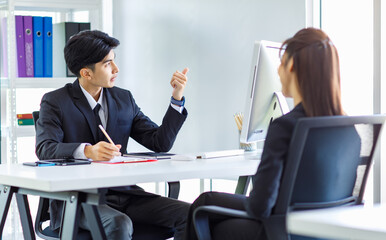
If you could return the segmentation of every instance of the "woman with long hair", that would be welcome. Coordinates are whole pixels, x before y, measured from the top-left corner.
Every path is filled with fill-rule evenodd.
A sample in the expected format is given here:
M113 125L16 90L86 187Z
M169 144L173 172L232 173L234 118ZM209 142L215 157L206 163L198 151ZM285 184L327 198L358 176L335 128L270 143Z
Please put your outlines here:
M281 61L278 71L282 85L282 92L284 96L293 98L295 106L293 110L272 122L268 130L260 164L253 178L253 188L248 198L243 195L214 192L207 192L200 195L191 206L188 217L185 235L185 239L197 239L192 221L193 212L197 207L205 205L214 205L246 211L257 219L270 216L272 210L275 206L279 190L282 175L293 131L299 118L307 117L344 115L341 102L339 59L337 50L329 38L322 30L313 28L305 28L296 33L293 37L286 40L282 45L280 53ZM227 218L225 219L211 219L212 237L216 240L239 239L267 239L261 223L247 219Z

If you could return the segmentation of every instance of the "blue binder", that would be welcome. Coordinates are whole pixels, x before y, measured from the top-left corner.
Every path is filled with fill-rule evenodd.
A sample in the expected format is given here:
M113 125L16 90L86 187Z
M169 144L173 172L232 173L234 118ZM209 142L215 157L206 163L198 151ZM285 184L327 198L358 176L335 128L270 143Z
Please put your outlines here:
M44 69L43 38L43 17L35 17L34 15L33 20L33 29L34 33L33 37L34 55L34 76L37 77L43 77L44 75Z
M52 77L53 75L53 54L52 50L53 46L52 37L52 17L43 17L43 60L44 64L43 71L43 76L46 77Z

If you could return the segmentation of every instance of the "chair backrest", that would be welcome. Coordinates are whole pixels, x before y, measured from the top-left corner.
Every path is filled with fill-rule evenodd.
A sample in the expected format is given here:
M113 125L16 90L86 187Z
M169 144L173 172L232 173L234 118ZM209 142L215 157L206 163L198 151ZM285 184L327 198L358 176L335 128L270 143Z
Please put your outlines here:
M33 118L35 129L36 131L36 127L37 121L39 118L39 111L34 111L33 113L32 111Z
M322 203L333 203L338 205L352 199L353 190L356 182L357 170L360 160L361 140L354 126L343 127L313 128L309 130L308 135L298 167L297 174L293 188L290 206L294 208L306 207L305 202L313 208ZM298 155L294 161L299 161Z
M305 209L312 209L348 205L362 204L366 182L373 159L381 129L386 119L384 115L374 115L372 116L336 116L307 118L299 119L293 133L282 178L277 201L270 218L264 224L269 239L286 239L288 235L285 229L287 212ZM298 239L295 235L290 239Z

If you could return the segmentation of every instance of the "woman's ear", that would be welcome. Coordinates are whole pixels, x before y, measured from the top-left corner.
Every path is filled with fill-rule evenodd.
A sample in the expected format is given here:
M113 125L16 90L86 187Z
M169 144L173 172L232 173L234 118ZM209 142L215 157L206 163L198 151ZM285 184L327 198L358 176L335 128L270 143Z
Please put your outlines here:
M292 56L289 60L288 58L287 65L287 67L290 72L293 72L293 68L294 62Z
M80 74L82 78L86 79L90 79L91 77L90 69L86 68L82 68L80 71Z

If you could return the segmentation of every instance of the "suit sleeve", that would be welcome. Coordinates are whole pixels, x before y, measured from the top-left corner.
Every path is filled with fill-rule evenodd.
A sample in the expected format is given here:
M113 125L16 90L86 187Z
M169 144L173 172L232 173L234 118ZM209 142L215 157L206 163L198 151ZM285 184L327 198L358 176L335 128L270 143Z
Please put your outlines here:
M42 97L40 112L36 127L36 154L39 159L48 159L61 158L72 157L74 150L78 147L80 143L63 143L64 133L62 127L62 122L63 114L60 108L60 104L55 101L55 98L48 94L47 94Z
M171 149L173 145L177 135L185 120L187 116L187 111L185 107L181 113L178 112L169 105L169 106L165 114L161 125L159 126L148 118L140 109L132 99L135 116L133 120L131 134L130 136L139 143L151 150L157 152L167 152Z
M286 158L291 135L292 133L291 128L283 119L278 119L273 121L269 128L265 142L263 153L260 164L255 175L252 177L253 188L249 196L246 201L246 208L249 214L250 214L257 218L268 217L271 213L272 209L275 205L278 195L281 177L284 166L284 162Z

